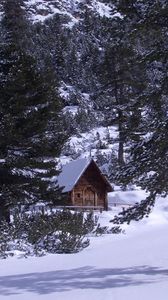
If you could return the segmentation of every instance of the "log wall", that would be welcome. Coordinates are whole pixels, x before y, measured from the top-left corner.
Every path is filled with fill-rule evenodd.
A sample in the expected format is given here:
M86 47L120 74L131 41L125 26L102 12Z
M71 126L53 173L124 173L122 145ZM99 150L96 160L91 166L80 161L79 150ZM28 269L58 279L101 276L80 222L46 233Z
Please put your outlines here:
M95 167L91 164L84 173L81 177L71 193L71 199L72 205L81 206L101 206L105 209L107 209L107 189L105 183Z

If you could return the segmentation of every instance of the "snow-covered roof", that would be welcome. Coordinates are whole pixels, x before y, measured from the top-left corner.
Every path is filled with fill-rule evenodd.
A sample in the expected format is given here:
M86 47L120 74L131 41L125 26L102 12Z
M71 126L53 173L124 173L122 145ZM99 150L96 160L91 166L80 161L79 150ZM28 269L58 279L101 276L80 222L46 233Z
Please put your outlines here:
M99 172L100 171L100 175L105 184L106 184L107 188L108 191L112 191L112 187L110 183L107 179L101 172L100 170L92 158L81 158L76 160L75 160L63 165L62 170L58 177L57 178L58 185L61 187L64 187L62 191L63 192L68 192L72 190L82 175L90 164L92 161Z
M92 159L90 158L82 158L70 162L66 164L62 167L62 170L57 179L60 187L64 187L63 190L63 192L68 192L72 190L75 185L90 163Z

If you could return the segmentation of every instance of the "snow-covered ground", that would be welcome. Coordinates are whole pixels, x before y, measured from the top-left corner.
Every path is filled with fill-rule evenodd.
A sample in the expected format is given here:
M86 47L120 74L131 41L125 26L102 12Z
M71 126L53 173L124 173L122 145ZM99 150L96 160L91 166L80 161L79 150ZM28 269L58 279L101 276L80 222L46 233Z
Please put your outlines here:
M32 257L19 259L15 257L0 261L0 300L10 299L11 300L49 300L79 300L163 300L167 300L168 290L168 240L167 236L168 228L168 199L160 199L150 217L138 223L133 222L128 228L125 224L126 233L119 235L107 235L99 237L92 237L90 246L81 252L76 254L57 255L48 255L40 258ZM114 213L113 210L100 214L100 222L104 225L108 223Z
M144 191L137 187L131 187L135 189L123 191L122 192L121 188L113 185L114 191L109 193L108 194L108 200L109 208L115 206L127 207L135 204L138 203L146 198L148 194Z
M90 10L91 11L93 11L101 17L112 18L123 18L123 16L118 12L116 10L115 6L111 4L102 2L97 0L86 0L88 1L80 0L28 0L24 0L28 14L33 22L43 22L47 19L52 17L56 14L63 15L69 17L70 20L66 27L72 28L74 25L78 23L80 19L79 15L81 12L81 6L84 10L84 7Z
M65 164L74 158L70 158L75 155L75 158L86 158L91 156L92 158L96 160L96 157L98 153L105 157L107 161L110 161L110 157L112 153L112 150L117 156L118 146L118 130L116 126L112 126L106 127L101 126L90 130L89 132L85 133L80 133L80 136L71 136L65 146L65 149L68 145L69 150L68 155L61 155L60 160L62 164ZM101 142L105 146L98 150L98 143ZM74 111L71 107L71 112L73 113Z

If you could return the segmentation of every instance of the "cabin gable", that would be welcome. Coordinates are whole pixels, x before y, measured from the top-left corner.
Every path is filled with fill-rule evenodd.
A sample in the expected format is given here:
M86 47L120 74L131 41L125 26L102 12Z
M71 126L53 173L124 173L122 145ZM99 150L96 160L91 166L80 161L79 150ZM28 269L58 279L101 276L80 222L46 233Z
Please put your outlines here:
M73 206L80 207L103 207L101 208L107 210L108 206L107 201L107 192L112 191L112 187L108 181L101 172L97 165L96 164L93 160L90 160L87 165L83 168L83 172L81 172L72 188L71 189L67 194L68 203ZM66 187L65 188L65 192L67 189L67 187L69 183L68 182Z

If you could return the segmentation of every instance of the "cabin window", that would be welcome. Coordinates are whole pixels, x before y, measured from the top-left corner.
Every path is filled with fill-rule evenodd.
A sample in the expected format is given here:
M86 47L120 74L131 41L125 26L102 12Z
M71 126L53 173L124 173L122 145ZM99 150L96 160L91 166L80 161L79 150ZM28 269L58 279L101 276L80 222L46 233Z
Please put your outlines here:
M81 194L79 193L77 193L77 197L80 198Z

